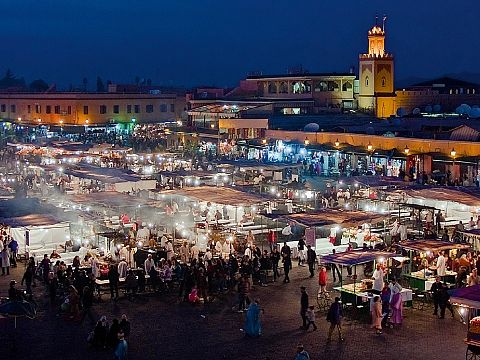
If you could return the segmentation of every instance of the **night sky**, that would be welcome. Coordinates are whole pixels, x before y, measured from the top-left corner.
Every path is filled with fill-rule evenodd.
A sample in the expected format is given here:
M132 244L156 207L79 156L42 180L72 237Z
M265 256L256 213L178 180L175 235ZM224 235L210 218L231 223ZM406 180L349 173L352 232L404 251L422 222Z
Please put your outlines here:
M375 14L387 14L387 50L396 56L396 79L416 77L429 78L447 73L479 72L480 46L478 20L480 0L437 1L431 0L345 0L341 1L323 0L104 0L0 0L2 50L0 72L10 67L14 73L30 80L41 78L64 87L71 83L80 84L83 77L89 78L89 87L93 88L97 75L118 82L132 82L136 76L152 79L154 83L165 85L209 85L226 86L235 85L251 71L261 71L265 74L284 73L290 67L301 64L311 72L348 71L351 65L358 67L358 53L367 50L366 32L374 23Z

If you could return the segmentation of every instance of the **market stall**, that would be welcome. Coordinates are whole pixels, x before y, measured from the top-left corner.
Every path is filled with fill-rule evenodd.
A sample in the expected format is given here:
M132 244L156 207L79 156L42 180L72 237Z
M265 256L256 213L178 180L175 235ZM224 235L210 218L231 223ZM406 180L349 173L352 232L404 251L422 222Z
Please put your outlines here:
M480 359L480 318L479 314L480 304L480 285L475 285L464 288L449 290L450 299L450 303L455 306L458 306L460 315L464 322L468 323L467 336L464 341L467 346L466 353L465 355L467 360L475 360Z
M350 243L355 248L374 247L383 242L382 238L383 234L387 232L386 223L389 215L379 213L359 211L352 211L340 209L324 209L313 212L300 213L287 215L281 218L287 221L296 223L306 228L311 228L315 229L315 241L311 245L319 255L332 253L333 248L338 252L344 252Z
M435 281L436 271L437 269L435 265L428 263L428 258L434 259L432 258L441 251L449 251L453 255L457 251L463 249L469 249L471 246L464 244L459 244L436 240L418 240L414 241L405 241L398 244L398 245L409 253L410 262L409 271L403 274L403 278L409 283L410 287L424 291L429 291L432 285ZM443 283L454 283L457 272L446 270L442 278ZM420 269L416 270L414 267L414 258L420 265Z
M372 297L372 291L376 292L372 289L373 283L367 276L360 282L357 281L359 276L357 266L369 263L374 263L381 264L386 274L388 273L388 269L389 259L395 256L394 253L379 251L352 251L348 252L326 255L321 257L321 263L334 264L337 266L353 267L353 282L349 284L344 284L342 279L340 286L333 288L341 293L342 303L346 304L349 303L355 306L363 304L369 301ZM412 290L408 289L402 289L401 294L403 301L410 304L412 300Z

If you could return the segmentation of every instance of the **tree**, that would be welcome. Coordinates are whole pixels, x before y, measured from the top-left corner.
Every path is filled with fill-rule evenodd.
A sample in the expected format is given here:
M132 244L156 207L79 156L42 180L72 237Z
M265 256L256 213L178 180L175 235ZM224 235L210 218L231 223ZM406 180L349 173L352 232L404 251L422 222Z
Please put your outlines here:
M0 88L7 88L16 87L25 88L25 80L22 78L18 79L13 73L10 69L7 69L5 76L1 79L0 80Z
M97 76L96 89L97 92L102 93L100 92L105 92L105 86L101 78L99 77L101 76Z
M29 86L29 90L33 92L44 92L48 90L49 86L45 81L41 79L37 79L37 80L32 81Z

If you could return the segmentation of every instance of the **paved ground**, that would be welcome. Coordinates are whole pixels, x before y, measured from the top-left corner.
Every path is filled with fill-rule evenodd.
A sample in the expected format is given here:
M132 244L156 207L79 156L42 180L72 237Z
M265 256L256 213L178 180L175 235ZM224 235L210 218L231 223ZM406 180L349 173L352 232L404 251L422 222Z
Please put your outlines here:
M292 273L292 282L288 284L277 283L264 287L257 287L252 295L259 298L265 310L262 322L263 334L259 339L244 338L240 330L243 325L243 315L231 311L235 297L227 295L211 304L193 307L187 304L177 304L174 296L140 298L133 303L123 298L116 304L106 299L93 307L97 315L107 315L109 320L124 313L128 315L132 323L132 334L129 340L129 359L277 359L294 359L296 344L303 343L313 359L370 359L377 357L392 359L447 359L452 360L465 358L465 347L463 340L467 327L451 317L441 321L433 317L430 309L423 311L406 309L403 327L393 330L387 329L382 336L375 335L368 325L348 321L344 325L346 341L340 345L336 340L327 346L326 341L327 324L324 313L317 313L318 330L306 332L300 330L299 301L299 285L305 285L311 295L316 293L316 280L307 278L307 268L295 268ZM18 319L18 327L15 333L16 351L12 347L13 319L0 319L1 358L32 359L38 360L49 359L113 359L111 350L98 351L89 347L85 340L91 327L87 320L84 324L69 323L56 315L56 310L43 305L36 320ZM7 277L0 277L0 296L5 296L7 289ZM21 277L21 267L11 273L16 278ZM36 287L36 296L41 297L42 287Z

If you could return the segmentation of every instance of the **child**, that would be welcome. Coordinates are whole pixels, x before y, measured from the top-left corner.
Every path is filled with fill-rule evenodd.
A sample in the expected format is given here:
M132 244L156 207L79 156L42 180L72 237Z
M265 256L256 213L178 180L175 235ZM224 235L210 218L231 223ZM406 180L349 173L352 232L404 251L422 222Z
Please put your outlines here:
M311 324L312 326L313 324L313 330L316 331L317 329L317 327L315 323L315 318L314 307L312 304L307 310L306 312L307 322L308 320L306 330L308 330Z

